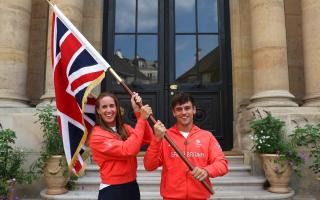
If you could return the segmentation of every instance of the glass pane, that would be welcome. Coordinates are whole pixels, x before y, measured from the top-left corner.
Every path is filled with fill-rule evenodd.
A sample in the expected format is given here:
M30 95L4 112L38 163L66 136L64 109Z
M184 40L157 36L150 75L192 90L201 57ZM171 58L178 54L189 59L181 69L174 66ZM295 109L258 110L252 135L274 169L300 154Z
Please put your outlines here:
M199 0L198 3L198 32L218 32L218 19L217 4L217 0Z
M135 60L133 60L133 64L137 67L137 79L139 83L146 84L157 83L158 81L158 71L159 67L158 58L158 50L157 52L158 47L157 42L158 40L157 35L146 35L142 36L138 36L137 49L137 55Z
M135 70L132 61L134 57L135 42L134 37L133 35L116 35L115 38L115 45L114 62L114 66L115 70L128 84L132 83L135 79Z
M130 33L135 32L135 17L136 1L134 0L116 0L115 27L115 33L124 32Z
M218 36L216 35L199 35L199 41L198 47L199 45L198 54L199 58L198 59L200 60L208 54L213 50L219 46Z
M199 61L197 64L197 70L200 75L202 80L202 84L206 84L210 83L217 82L220 80L220 52L218 40L218 36L216 35L200 35L199 38L199 47L198 51Z
M175 29L177 33L185 32L194 33L195 31L195 0L176 0L175 3Z
M176 59L175 65L176 63L175 76L177 82L188 82L197 79L197 75L193 68L194 68L195 63L196 59L196 37L193 35L178 35L180 36L176 36L176 45L175 49Z
M156 0L138 0L138 32L149 32L156 33L158 30L158 1Z
M115 49L116 53L122 57L129 59L132 59L134 56L134 48L135 50L134 41L134 35L116 35L115 38Z

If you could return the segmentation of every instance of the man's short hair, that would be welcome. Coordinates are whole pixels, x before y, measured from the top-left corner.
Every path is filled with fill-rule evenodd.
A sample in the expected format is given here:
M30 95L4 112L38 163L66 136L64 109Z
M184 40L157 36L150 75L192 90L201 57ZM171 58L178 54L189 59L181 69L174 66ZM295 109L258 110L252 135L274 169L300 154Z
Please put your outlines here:
M189 100L192 104L193 107L194 105L194 100L192 96L188 93L182 92L178 92L180 93L175 94L172 99L171 104L171 109L175 109L173 108L177 105L181 105L187 103Z

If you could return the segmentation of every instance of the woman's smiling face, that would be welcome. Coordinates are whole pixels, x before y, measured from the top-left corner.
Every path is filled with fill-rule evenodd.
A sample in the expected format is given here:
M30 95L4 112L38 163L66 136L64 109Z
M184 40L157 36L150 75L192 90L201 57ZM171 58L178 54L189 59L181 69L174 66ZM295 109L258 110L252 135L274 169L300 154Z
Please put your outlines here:
M104 122L110 127L115 127L116 125L116 120L117 110L115 101L112 97L108 96L105 96L100 100L98 109L97 110L98 113L101 117Z

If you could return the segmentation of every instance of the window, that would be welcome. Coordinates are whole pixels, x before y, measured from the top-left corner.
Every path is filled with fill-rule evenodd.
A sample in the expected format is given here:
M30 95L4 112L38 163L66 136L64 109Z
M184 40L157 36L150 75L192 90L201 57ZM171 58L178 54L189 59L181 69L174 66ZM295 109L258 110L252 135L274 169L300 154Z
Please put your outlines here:
M178 83L189 83L192 81L197 81L202 83L200 84L208 84L216 82L220 80L220 61L219 38L218 16L217 5L217 0L175 0L175 66L176 64L175 78Z
M115 0L115 22L114 45L115 46L114 57L115 67L118 73L125 79L128 84L132 83L141 84L152 84L158 82L158 39L158 0ZM148 73L152 73L156 76L149 76Z

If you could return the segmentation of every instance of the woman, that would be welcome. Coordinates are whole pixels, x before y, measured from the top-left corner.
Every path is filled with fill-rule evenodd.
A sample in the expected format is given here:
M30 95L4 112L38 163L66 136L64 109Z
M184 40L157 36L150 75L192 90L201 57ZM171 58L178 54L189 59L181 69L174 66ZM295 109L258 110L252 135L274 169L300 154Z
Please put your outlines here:
M93 129L89 140L93 160L97 163L100 168L100 172L101 184L100 184L98 200L140 200L140 194L138 185L136 181L137 163L136 156L144 143L150 143L152 136L152 130L147 121L148 117L153 113L149 105L141 106L141 110L135 102L141 102L140 96L136 93L134 93L131 99L132 107L136 115L137 121L135 128L133 128L129 125L123 124L121 114L119 102L116 96L111 93L101 93L97 99L95 108L97 125Z

